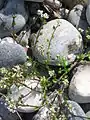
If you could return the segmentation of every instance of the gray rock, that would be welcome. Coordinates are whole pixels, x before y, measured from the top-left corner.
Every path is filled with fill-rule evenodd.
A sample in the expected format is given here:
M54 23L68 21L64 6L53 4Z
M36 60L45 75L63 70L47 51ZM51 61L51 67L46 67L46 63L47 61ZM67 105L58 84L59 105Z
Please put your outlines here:
M86 17L89 24L90 26L90 0L88 0L88 4L86 12Z
M60 0L61 1L65 4L65 6L69 7L71 10L75 5L79 4L86 5L88 0L62 0L64 1Z
M5 0L0 0L0 10L4 4Z
M46 107L42 107L38 112L33 118L32 120L50 120L50 112L48 108Z
M79 5L79 4L75 6L70 12L68 18L69 22L71 22L78 30L79 28L82 29L83 32L81 33L85 34L86 30L89 26L86 19L86 11L84 6L83 5Z
M67 101L68 105L70 105L72 108L67 111L66 111L67 113L66 114L67 114L67 118L68 120L87 120L85 118L81 118L81 117L86 117L86 116L83 110L82 109L79 105L79 104L73 101L69 101L69 100ZM47 107L43 107L38 111L38 113L33 117L33 120L52 120L50 118L51 111ZM58 118L58 120L62 120ZM78 116L77 118L76 116ZM80 117L80 116L82 116Z
M0 120L19 120L19 118L17 114L10 111L10 109L7 103L6 101L5 103L5 100L1 98L0 99Z
M75 101L79 103L90 103L90 89L89 91L90 85L90 64L84 64L79 66L78 65L76 73L74 74L71 80L69 88L69 95L70 99Z
M72 109L71 107L70 113L72 114L69 114L68 119L71 120L85 120L87 119L82 117L86 117L86 116L83 110L79 105L79 104L73 101L69 101L69 99L67 102L70 106L71 104ZM80 116L81 116L81 117L80 118Z
M16 40L17 42L25 47L28 46L29 40L31 33L31 29L27 26L26 25L17 37Z
M86 115L90 120L90 112L89 110L86 114ZM87 118L87 120L88 120L88 119Z
M0 36L1 38L7 36L8 36L12 33L13 29L14 29L15 34L16 33L20 31L24 26L26 23L28 19L28 16L26 11L24 7L24 0L8 0L7 5L6 3L5 9L4 7L1 11L0 9ZM14 23L14 28L12 26L13 21L14 21L15 24ZM13 19L13 15L15 18L14 20Z
M20 100L22 101L22 105L18 106L17 105L17 110L20 112L27 113L31 113L35 111L36 111L35 106L39 106L37 107L41 106L42 101L41 96L42 96L40 92L38 92L42 89L41 88L38 78L37 80L31 79L26 79L24 83L26 86L29 86L27 87L23 86L23 85L18 88L17 87L17 86L13 84L11 87L10 91L12 92L8 93L8 97L14 101L16 101L14 102L18 101L22 94L22 96L25 96ZM30 89L31 87L32 89L33 90Z
M10 43L14 43L17 44L15 40L11 37L6 37L2 39L0 39L0 43L4 44L6 42Z
M36 2L30 4L30 6L29 11L30 9L30 14L35 15L37 14L37 10L40 10L40 4L38 3L34 3Z
M21 64L22 64L27 60L27 56L25 51L23 47L21 45L12 43L4 42L5 43L0 43L0 67L10 67L14 65Z
M57 65L59 61L63 59L61 58L64 58L69 61L68 56L72 54L77 54L82 52L82 46L83 48L82 42L82 38L80 34L77 30L72 24L67 21L63 19L55 19L57 20L53 20L44 25L43 27L40 31L40 33L38 30L37 34L33 34L31 37L32 41L32 51L34 56L39 62L44 63L45 63L45 61L49 60L49 64L53 65ZM59 58L56 57L59 56Z

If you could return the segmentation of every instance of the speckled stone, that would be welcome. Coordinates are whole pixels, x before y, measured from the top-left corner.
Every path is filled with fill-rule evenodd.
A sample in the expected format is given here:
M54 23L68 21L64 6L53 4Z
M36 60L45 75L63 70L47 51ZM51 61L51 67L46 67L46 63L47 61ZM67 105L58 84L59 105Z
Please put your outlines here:
M25 51L23 47L21 45L13 43L6 42L2 43L4 42L0 43L0 67L10 67L14 65L26 63L24 62L27 60L27 56Z

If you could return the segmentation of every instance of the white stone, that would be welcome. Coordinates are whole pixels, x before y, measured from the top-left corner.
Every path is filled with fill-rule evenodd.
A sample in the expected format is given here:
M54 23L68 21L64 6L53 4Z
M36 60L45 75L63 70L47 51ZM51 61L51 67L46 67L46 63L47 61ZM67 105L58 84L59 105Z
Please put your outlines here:
M6 42L10 43L14 43L17 44L15 40L11 37L6 37L2 39L1 38L0 43L3 44Z
M79 103L90 103L90 88L89 90L90 86L90 64L85 64L87 65L79 65L81 66L77 67L77 70L73 77L72 77L69 88L69 95L70 99L75 101Z
M21 97L21 95L26 96L21 99L23 103L23 105L22 106L18 106L17 109L18 111L26 113L34 112L35 111L35 107L30 107L33 106L38 106L39 107L40 106L42 102L41 97L41 93L39 92L41 87L40 84L40 82L36 80L31 79L27 79L24 84L28 86L30 88L24 87L26 86L21 86L18 88L14 85L12 85L11 90L11 92L12 94L9 93L8 96L14 101L18 101L19 97ZM35 91L30 89L29 88L35 89ZM30 106L27 106L28 105Z
M49 64L53 65L57 65L58 61L57 56L60 56L60 59L65 58L67 60L68 60L68 56L72 54L77 54L82 52L83 45L82 40L82 38L80 34L76 28L70 23L67 21L63 19L55 19L57 20L53 20L44 25L42 29L41 28L40 33L41 33L37 39L37 36L39 32L38 30L37 34L32 34L31 38L32 40L32 50L33 54L38 61L42 63L45 63L45 60L49 60ZM56 27L57 27L55 31L55 33L54 30L55 28ZM52 36L53 32L54 32L53 38ZM48 54L49 51L49 56ZM50 54L50 59L49 57ZM50 46L49 44L50 42Z
M0 38L4 38L3 37L11 35L11 33L13 32L13 28L14 30L14 34L15 33L19 32L25 25L28 19L28 16L26 11L24 7L24 0L8 0L8 1L5 7L1 10L0 11ZM12 28L13 18L13 14L15 17L14 22L15 22L14 29L13 27Z

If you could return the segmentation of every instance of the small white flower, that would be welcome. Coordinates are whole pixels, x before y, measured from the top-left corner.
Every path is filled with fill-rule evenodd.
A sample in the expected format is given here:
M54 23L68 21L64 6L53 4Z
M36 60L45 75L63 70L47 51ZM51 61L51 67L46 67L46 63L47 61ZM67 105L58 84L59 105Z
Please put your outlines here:
M42 16L47 19L49 18L49 15L46 13Z
M42 15L43 13L43 11L42 10L38 10L37 13L38 15Z

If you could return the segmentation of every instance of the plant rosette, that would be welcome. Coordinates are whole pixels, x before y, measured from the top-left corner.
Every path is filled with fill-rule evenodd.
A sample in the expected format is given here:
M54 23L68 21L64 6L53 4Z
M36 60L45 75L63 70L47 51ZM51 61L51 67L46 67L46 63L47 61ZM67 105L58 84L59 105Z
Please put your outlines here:
M11 100L12 101L15 103L16 103L16 107L19 112L28 113L34 112L35 111L41 106L42 102L41 95L41 91L40 93L41 89L40 82L38 78L34 78L36 79L26 79L24 83L21 83L23 84L19 87L17 87L14 83L11 87L11 89L9 93L8 92L8 96Z

